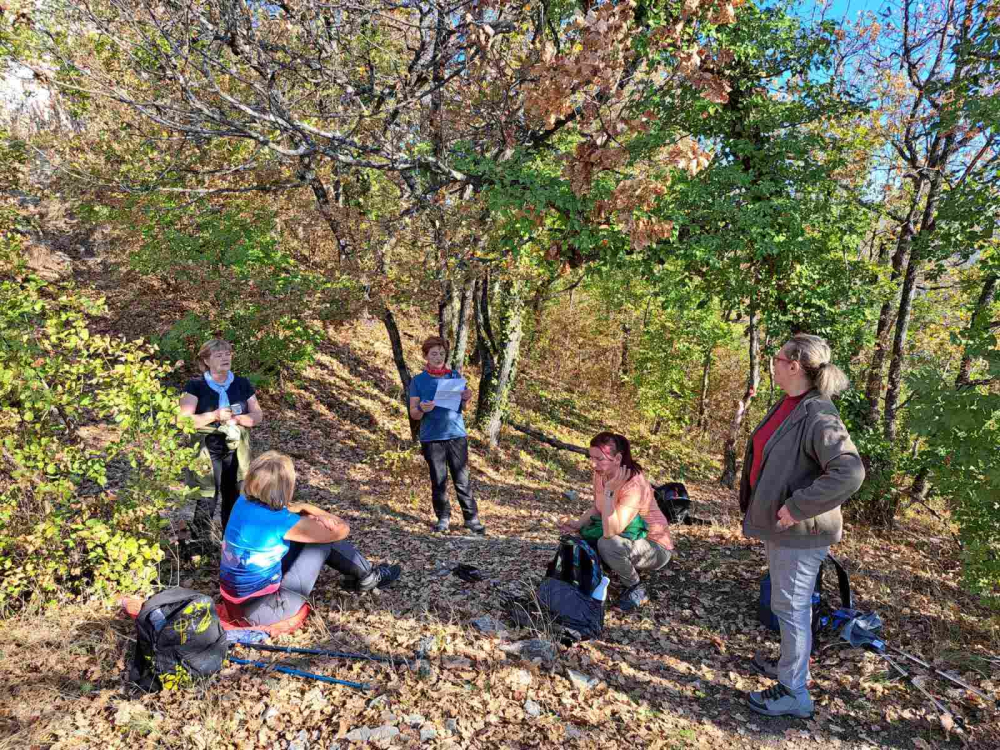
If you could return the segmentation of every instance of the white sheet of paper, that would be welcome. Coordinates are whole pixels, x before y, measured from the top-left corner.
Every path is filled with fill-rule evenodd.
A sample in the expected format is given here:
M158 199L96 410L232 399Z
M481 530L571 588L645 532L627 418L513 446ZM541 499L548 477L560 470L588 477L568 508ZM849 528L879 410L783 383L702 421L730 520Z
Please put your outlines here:
M434 398L435 406L455 411L459 410L461 402L460 394L467 388L467 381L463 378L443 378L438 380L437 385L437 389Z

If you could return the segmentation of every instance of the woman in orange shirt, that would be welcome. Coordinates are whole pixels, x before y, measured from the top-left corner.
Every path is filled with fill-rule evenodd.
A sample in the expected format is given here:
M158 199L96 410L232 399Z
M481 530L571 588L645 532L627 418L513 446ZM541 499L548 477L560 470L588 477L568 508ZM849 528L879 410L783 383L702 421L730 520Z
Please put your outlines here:
M629 442L624 436L610 432L601 432L591 440L589 452L593 475L594 504L579 518L562 522L559 527L564 533L575 533L589 523L592 515L602 517L603 533L597 544L602 561L617 574L625 588L615 605L624 612L631 612L649 601L639 575L643 571L656 571L666 566L673 554L668 521L657 505L651 485L642 472L642 468L632 457ZM638 515L646 522L647 537L633 540L620 534Z

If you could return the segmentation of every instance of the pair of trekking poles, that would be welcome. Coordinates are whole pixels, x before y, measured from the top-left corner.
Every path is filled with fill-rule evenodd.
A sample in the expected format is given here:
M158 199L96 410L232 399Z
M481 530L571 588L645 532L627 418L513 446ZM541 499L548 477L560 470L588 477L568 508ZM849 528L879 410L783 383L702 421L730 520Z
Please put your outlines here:
M258 660L244 659L228 655L228 660L236 664L261 668L295 676L348 687L364 691L375 688L371 683L363 683L344 680ZM286 646L278 646L235 640L237 644L261 651L294 654L313 655L362 660L393 664L394 660L388 657L370 655L311 648L301 648Z
M959 719L921 684L893 658L885 652L888 650L961 687L977 696L989 704L990 697L961 679L933 666L925 661L897 647L890 645L876 635L875 631L881 629L882 621L875 611L865 614L858 610L848 609L837 609L831 616L832 623L842 639L852 646L860 647L878 654L894 670L928 699L941 714L950 716L954 719ZM1000 710L1000 700L996 700L993 707Z

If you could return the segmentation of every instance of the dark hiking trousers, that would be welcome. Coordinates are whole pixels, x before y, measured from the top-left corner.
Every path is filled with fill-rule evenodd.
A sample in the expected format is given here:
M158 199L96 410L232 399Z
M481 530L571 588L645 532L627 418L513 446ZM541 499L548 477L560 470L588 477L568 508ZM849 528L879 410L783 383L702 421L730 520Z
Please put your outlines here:
M447 494L447 478L450 471L458 500L465 520L477 517L478 509L470 489L470 477L468 465L468 442L466 436L448 440L423 442L420 447L429 467L432 489L432 500L434 512L439 519L450 519L450 506Z
M350 541L343 540L324 544L291 542L289 551L282 561L282 580L278 591L259 597L248 599L240 605L242 616L253 625L270 625L289 618L298 612L308 600L322 567L326 564L349 578L361 579L367 577L372 571L372 565Z
M215 489L214 496L203 495L198 497L192 524L197 539L209 540L209 532L216 508L221 504L221 519L223 535L233 507L242 490L242 482L238 481L239 462L237 451L229 448L224 438L220 435L211 434L206 437L205 446L211 460Z

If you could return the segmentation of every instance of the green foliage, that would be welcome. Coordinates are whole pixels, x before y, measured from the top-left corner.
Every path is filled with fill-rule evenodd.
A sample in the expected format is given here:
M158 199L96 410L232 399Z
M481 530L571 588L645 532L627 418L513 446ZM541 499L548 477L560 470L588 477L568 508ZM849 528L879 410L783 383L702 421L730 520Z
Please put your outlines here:
M102 302L93 302L69 287L52 287L34 277L19 277L0 282L0 431L3 435L0 471L0 524L5 530L0 540L0 611L9 610L34 594L55 598L146 589L156 578L163 551L160 545L163 520L160 514L179 497L175 489L182 471L195 456L176 418L177 394L160 383L172 368L156 363L154 349L139 342L126 342L92 333L87 321L102 312Z
M129 257L134 268L145 275L188 287L194 308L154 341L169 361L191 360L204 340L218 335L234 344L235 370L262 388L274 383L284 372L296 372L312 360L320 335L317 329L302 319L316 295L333 287L318 275L305 271L280 247L279 235L272 216L265 212L245 212L233 207L220 211L206 211L191 220L185 212L174 210L166 199L159 198L142 229L142 239Z
M911 373L909 384L916 394L912 406L912 427L925 443L922 455L933 462L933 480L939 493L950 500L953 519L958 523L963 546L963 573L967 587L995 606L1000 606L1000 392L986 386L955 388L952 380L938 368L928 367ZM986 360L988 366L987 379L1000 380L1000 351L996 337L991 335L983 348L976 352Z

